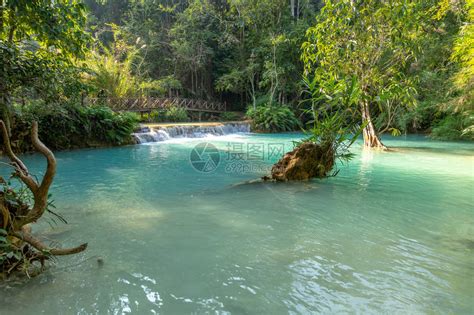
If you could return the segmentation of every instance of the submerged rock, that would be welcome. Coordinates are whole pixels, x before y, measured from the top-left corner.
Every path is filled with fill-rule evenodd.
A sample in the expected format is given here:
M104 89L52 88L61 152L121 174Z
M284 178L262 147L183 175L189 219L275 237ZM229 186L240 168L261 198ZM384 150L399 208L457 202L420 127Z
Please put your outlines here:
M306 180L313 178L321 178L326 177L333 167L335 158L333 149L331 145L322 145L311 142L305 142L296 147L293 151L286 153L284 157L279 160L272 168L271 173L271 179L278 181L283 181ZM262 180L269 180L269 176L264 176Z

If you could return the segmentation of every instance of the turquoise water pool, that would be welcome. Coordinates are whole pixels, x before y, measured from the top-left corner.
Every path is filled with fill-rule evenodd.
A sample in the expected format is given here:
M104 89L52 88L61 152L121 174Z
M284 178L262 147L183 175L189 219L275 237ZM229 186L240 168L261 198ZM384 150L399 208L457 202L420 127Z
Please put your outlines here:
M108 149L84 150L57 153L58 172L52 193L58 210L70 223L52 228L45 221L35 230L47 238L61 241L65 246L88 242L89 250L76 256L61 258L46 273L26 283L9 282L0 287L0 314L192 314L287 314L332 313L395 314L474 314L474 144L430 141L420 137L385 138L386 145L397 148L395 152L363 152L359 144L354 145L355 159L334 178L298 183L247 183L263 175L275 160L282 144L287 151L299 134L242 135L151 144ZM193 147L205 141L211 142L221 153L217 168L207 173L196 171L189 159ZM41 172L44 161L37 156L26 156L25 160L34 172ZM105 262L101 267L97 262L98 256Z

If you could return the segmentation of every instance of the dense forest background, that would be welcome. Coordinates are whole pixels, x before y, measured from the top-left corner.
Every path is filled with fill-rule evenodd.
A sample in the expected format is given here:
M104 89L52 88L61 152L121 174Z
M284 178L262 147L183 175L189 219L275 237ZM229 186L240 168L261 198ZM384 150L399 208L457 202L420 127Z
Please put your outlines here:
M129 113L114 113L105 106L93 107L84 106L84 99L158 96L191 98L225 102L230 110L243 113L206 118L229 120L241 118L244 114L254 122L254 130L274 132L307 129L324 114L349 110L350 115L342 119L345 125L369 123L364 130L364 142L379 147L378 134L425 133L436 139L473 139L474 135L474 5L473 0L414 0L410 1L296 0L62 0L58 1L5 1L0 13L0 58L4 66L0 76L0 113L9 128L12 121L13 145L20 151L28 150L28 144L23 140L33 120L38 120L40 137L54 149L128 143L139 118ZM171 108L148 115L147 121L185 121L193 118L183 110Z
M301 103L305 89L303 78L304 64L301 57L301 47L308 39L307 30L316 23L325 2L317 0L156 0L127 0L105 1L85 0L90 12L88 28L103 46L97 50L99 55L106 55L122 65L115 70L121 72L123 77L134 76L136 81L129 79L121 86L116 86L109 94L122 96L140 93L156 95L178 95L186 97L221 100L231 104L232 109L243 111L248 107L272 103L288 105L304 119L304 107ZM405 81L410 79L411 85L405 88L413 94L412 100L400 99L375 106L372 110L376 127L379 132L391 132L395 134L411 132L431 132L434 137L453 139L467 137L473 132L468 130L472 123L472 81L460 84L456 77L462 66L455 53L472 44L472 32L468 34L469 20L468 3L461 1L425 1L422 14L411 17L418 20L404 21L400 18L402 23L416 23L417 30L412 32L411 38L416 40L418 51L407 67L399 70ZM111 85L104 82L104 90L110 89ZM472 59L472 52L464 55ZM135 82L136 87L130 87L130 82ZM373 20L374 26L382 21Z
M134 58L131 72L146 80L156 80L152 93L166 92L172 95L176 93L188 97L207 99L218 99L231 103L235 109L244 110L248 103L257 102L259 98L271 94L277 102L292 103L298 100L303 70L303 65L300 59L300 48L305 39L305 33L323 4L318 0L294 0L290 2L286 0L240 1L211 0L195 1L133 1L124 0L100 2L88 0L86 2L91 11L89 26L95 37L107 47L108 51L122 61L128 58ZM133 91L121 91L123 95Z

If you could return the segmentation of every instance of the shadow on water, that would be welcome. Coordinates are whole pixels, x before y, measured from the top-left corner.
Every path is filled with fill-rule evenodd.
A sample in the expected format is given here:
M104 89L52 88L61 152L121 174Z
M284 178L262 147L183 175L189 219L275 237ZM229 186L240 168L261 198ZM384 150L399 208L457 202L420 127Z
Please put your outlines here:
M457 241L459 244L469 250L474 250L474 240L472 239L461 239Z

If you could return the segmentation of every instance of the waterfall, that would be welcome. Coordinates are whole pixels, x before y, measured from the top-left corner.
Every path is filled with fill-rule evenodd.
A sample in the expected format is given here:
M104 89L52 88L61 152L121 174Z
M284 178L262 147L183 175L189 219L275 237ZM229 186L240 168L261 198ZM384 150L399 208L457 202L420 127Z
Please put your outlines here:
M224 123L204 125L194 124L196 125L180 125L162 126L144 127L139 131L133 134L133 136L137 143L141 143L160 142L176 138L202 138L210 136L221 136L239 133L250 133L250 124L246 122L234 122L232 123Z

